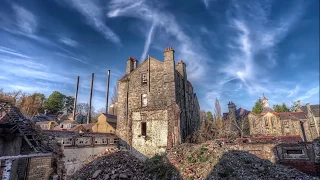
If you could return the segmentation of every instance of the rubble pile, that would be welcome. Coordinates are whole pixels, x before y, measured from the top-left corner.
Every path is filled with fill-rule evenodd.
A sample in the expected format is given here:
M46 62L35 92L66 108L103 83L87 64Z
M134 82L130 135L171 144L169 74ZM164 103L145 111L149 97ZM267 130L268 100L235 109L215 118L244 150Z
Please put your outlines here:
M277 164L274 164L269 161L261 159L249 153L241 151L229 151L224 153L218 163L213 168L212 173L206 178L211 180L228 179L250 179L254 180L259 179L271 179L269 180L278 179L282 179L301 180L318 179L318 178L307 175L295 169L285 166Z
M289 179L295 180L316 179L320 179L315 177L309 176L295 169L278 164L274 164L269 161L261 159L256 156L246 152L226 149L223 146L215 145L211 142L200 144L190 144L186 143L173 148L164 155L157 155L149 159L145 163L139 160L125 151L111 152L109 154L99 157L77 172L72 178L76 180L89 179L107 180L120 179L140 179L138 180L150 179L154 180L159 179L165 179L174 180L185 179L189 180L204 179L216 180L225 179Z
M146 179L152 179L151 175L147 173L147 169L145 164L125 151L119 151L100 157L88 164L73 175L72 179L76 180L91 179L104 180L133 179L139 180Z
M305 174L293 168L277 164L274 164L249 153L242 151L229 150L223 147L217 146L211 142L200 144L183 144L172 149L167 155L168 158L171 163L180 173L181 178L190 180L203 179L217 180L222 179L290 179L294 180L315 179L319 179Z

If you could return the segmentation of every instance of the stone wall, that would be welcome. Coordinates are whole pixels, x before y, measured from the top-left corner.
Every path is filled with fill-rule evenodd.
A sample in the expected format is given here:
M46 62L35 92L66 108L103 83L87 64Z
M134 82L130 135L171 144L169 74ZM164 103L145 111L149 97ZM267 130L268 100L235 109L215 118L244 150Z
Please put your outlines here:
M250 113L249 115L250 129L250 135L253 136L261 135L270 136L285 136L300 135L302 139L304 139L302 129L301 130L300 120L292 120L290 119L286 120L282 120L274 114L270 113L265 114L264 116L254 115ZM306 126L306 124L304 124L304 128L307 135L307 139L311 142L312 140L308 134L309 130Z
M76 172L76 171L80 169L92 159L96 156L106 151L106 149L113 149L117 147L114 145L106 145L108 146L88 147L75 148L73 147L67 147L63 149L64 158L61 160L64 162L66 175L69 176Z
M166 117L167 117L167 110L160 110L156 111L149 111L141 112L146 118L145 120L143 116L142 118L140 112L134 112L133 111L132 118L132 136L133 138L132 143L132 147L141 153L148 157L152 157L155 154L160 153L164 153L166 149L167 143L168 129L168 125ZM141 136L141 123L146 121L146 136Z
M59 143L62 145L62 152L64 156L61 161L65 167L64 172L65 170L65 175L70 176L75 172L80 169L87 163L96 156L104 152L109 149L116 149L118 146L118 138L116 135L108 133L90 133L80 134L72 132L54 131L45 131L43 132L55 139Z
M52 171L51 165L52 157L50 156L48 157L36 157L30 158L28 166L29 167L28 170L27 179L38 180L44 180L49 179L50 175Z

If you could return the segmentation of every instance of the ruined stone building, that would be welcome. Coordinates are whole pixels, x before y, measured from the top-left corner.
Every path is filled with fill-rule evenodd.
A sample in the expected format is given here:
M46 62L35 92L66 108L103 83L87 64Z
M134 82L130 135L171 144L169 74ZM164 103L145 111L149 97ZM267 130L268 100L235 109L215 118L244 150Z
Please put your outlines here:
M297 112L276 112L271 108L269 107L268 100L265 96L262 100L263 104L263 112L260 114L255 114L251 112L248 116L250 124L250 135L253 136L265 135L270 136L285 136L300 135L304 141L312 141L317 138L319 138L319 114L315 114L319 111L319 105L313 105L313 111L308 103L305 107L300 108Z
M6 180L13 179L35 179L37 180L48 179L52 172L52 149L44 143L42 138L38 134L35 130L33 126L29 121L25 119L18 109L9 102L0 100L0 179Z
M171 47L164 50L164 61L162 62L150 56L138 66L138 61L134 58L129 57L127 61L126 72L125 76L118 81L117 125L116 133L131 149L136 150L146 156L151 156L157 153L160 153L184 141L186 137L198 129L200 122L200 109L197 97L193 90L192 84L188 81L186 69L186 65L182 60L175 65L174 51Z

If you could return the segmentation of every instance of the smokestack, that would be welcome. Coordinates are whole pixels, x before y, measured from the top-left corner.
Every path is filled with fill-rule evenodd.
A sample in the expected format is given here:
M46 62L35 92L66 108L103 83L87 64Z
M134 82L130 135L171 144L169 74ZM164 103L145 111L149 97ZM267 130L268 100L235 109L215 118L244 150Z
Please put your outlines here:
M108 113L108 103L109 91L110 77L110 70L108 70L108 77L107 84L106 99L106 111L105 111L107 115Z
M91 120L91 113L92 99L93 84L94 82L94 73L92 73L91 85L90 92L89 106L87 116L87 124L89 124Z
M76 89L74 102L73 111L73 120L75 120L76 109L77 103L78 92L79 82L80 76L77 77Z

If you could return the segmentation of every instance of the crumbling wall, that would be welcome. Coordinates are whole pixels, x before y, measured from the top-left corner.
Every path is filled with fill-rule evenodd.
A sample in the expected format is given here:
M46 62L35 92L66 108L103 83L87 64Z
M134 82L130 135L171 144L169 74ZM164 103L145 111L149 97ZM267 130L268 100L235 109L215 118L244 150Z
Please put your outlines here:
M107 146L91 147L71 148L64 148L63 151L64 156L62 160L64 162L66 175L71 175L81 168L97 155L100 154L108 149L114 149L117 147L114 145L109 145Z
M166 149L167 144L168 128L168 122L166 118L167 116L167 110L159 110L153 111L142 112L142 117L140 112L133 112L132 115L132 148L148 157L152 157L154 155L158 153L164 153ZM141 122L146 122L146 136L141 136ZM145 120L143 116L146 116Z
M44 180L49 179L52 170L51 166L52 158L51 156L48 156L44 157L36 157L30 158L28 166L29 167L28 170L27 179L38 180Z
M2 147L0 152L0 156L12 156L19 155L20 153L21 146L22 142L22 137L16 136L3 136L5 137L0 137L1 141L0 142ZM18 167L18 160L13 160L11 165L10 172L10 178L13 179L17 179L18 177L17 169Z

